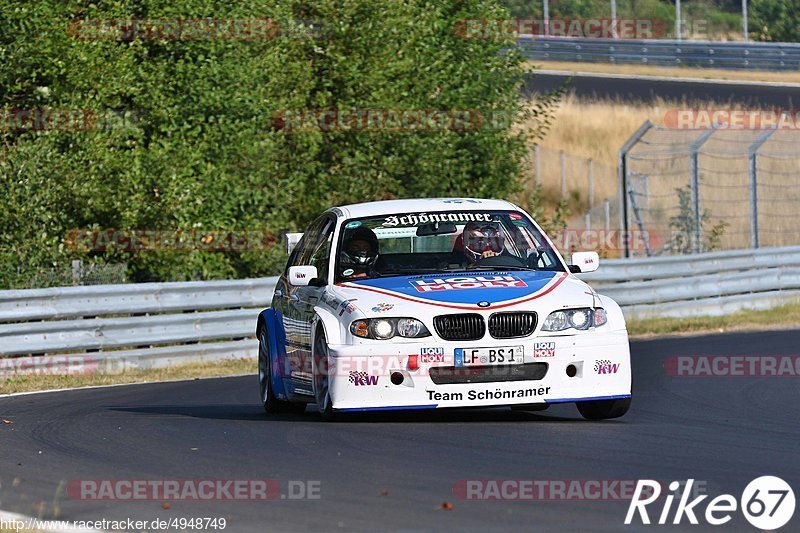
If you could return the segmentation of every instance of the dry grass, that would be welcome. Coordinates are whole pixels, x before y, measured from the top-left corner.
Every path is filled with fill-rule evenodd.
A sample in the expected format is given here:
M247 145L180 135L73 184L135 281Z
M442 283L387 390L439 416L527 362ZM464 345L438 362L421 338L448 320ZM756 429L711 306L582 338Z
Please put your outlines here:
M713 69L682 67L663 67L644 65L622 65L607 63L584 63L532 60L527 63L533 68L574 72L582 72L633 75L725 80L774 82L783 83L800 83L800 72L793 71L785 72Z
M218 377L247 374L257 375L257 368L255 359L234 359L216 362L197 363L157 369L141 370L134 370L120 374L54 375L35 375L21 376L0 380L0 392L5 393L28 392L32 391L118 384L150 382Z
M598 206L606 198L614 202L618 194L617 158L619 149L646 119L660 126L671 109L708 109L711 105L700 102L672 102L660 100L650 104L632 104L605 100L583 100L567 94L555 112L552 126L540 144L540 173L547 215L551 213L562 195L560 151L564 151L567 199L572 216L581 218L588 208L588 159L593 160L595 191L593 205ZM728 224L719 244L722 249L750 246L748 148L764 131L754 130L719 130L703 146L699 160L702 209L710 211L709 227L723 221ZM696 130L669 130L648 134L647 140L656 144L636 146L632 153L628 168L633 175L646 176L647 200L642 206L645 228L668 232L671 218L679 214L676 189L687 189L690 177L688 145L701 134ZM796 236L800 231L800 219L794 216L800 205L800 191L786 185L800 173L800 158L794 149L800 139L797 131L776 131L759 152L759 228L762 246L783 246L797 243ZM535 182L535 168L532 155L525 171L529 190L533 189ZM593 228L599 228L605 222L598 207L592 211ZM569 227L582 227L582 221L573 219ZM618 215L611 214L611 228L615 227Z
M763 311L742 311L738 313L718 317L674 318L665 318L641 320L631 320L627 323L629 334L636 337L661 336L671 334L681 334L720 333L730 331L739 331L796 328L800 327L800 304L790 304Z

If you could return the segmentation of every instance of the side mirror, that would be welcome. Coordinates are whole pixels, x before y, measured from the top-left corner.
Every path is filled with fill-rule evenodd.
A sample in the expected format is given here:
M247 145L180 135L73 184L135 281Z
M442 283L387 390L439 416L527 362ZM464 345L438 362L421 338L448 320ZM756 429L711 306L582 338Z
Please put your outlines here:
M290 254L302 237L304 233L286 233L286 243L287 253Z
M570 267L570 271L574 273L584 273L596 271L599 266L599 256L597 252L576 252L572 254L572 259Z
M288 280L291 286L307 286L312 279L317 278L317 268L312 265L305 265L301 266L291 266L288 271Z

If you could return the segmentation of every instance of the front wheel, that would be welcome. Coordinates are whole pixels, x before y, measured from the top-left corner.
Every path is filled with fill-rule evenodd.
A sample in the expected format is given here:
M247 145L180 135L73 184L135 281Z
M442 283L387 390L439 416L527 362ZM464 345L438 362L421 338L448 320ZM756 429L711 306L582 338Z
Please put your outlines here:
M581 402L576 403L578 410L583 417L589 420L597 420L618 418L626 414L629 409L631 402L631 398L605 400L600 400Z
M271 376L272 367L269 346L265 328L262 327L259 331L258 337L259 343L258 366L258 370L260 390L260 395L263 407L266 412L271 414L278 413L300 413L305 411L305 404L301 403L294 403L280 400L276 398L273 390Z
M312 354L314 367L314 390L316 402L320 413L323 419L329 421L334 419L334 413L330 394L329 363L329 354L327 341L323 330L320 327L315 338Z

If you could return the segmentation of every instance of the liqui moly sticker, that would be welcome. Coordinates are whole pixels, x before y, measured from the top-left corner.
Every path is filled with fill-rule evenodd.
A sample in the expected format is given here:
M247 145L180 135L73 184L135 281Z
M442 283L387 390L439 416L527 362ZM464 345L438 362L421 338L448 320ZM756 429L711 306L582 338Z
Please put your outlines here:
M527 287L527 284L520 278L510 275L490 275L488 276L460 277L424 279L410 281L411 285L419 292L426 292L456 290L494 288L520 288Z

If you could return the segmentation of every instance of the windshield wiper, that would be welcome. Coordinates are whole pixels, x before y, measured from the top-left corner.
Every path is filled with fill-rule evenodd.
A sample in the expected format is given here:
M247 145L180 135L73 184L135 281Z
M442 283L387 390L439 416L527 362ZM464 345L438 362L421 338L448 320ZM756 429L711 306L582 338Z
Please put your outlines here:
M502 270L529 271L533 271L537 270L536 268L515 266L505 266L499 265L483 266L474 264L467 266L466 270L472 271L473 270L487 270L491 271Z

